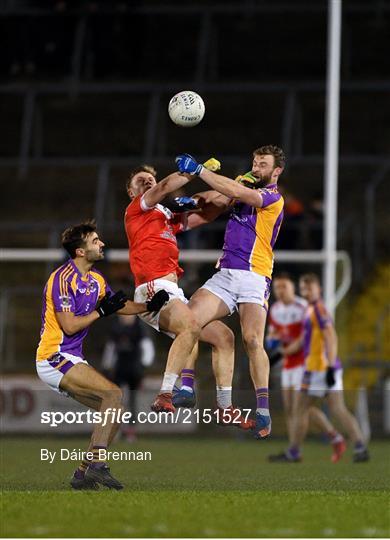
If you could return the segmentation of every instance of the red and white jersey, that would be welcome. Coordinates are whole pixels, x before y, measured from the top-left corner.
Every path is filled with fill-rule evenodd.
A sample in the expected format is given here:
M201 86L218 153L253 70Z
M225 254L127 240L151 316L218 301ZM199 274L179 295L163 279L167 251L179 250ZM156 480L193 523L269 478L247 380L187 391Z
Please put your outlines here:
M293 302L289 304L285 304L280 301L275 302L271 307L269 313L269 325L271 330L280 340L284 346L289 344L298 338L303 335L303 325L306 311L308 304L304 299L296 296ZM283 362L283 368L288 369L304 364L304 352L302 343L301 349L297 352L293 354L285 356Z
M173 272L179 277L184 273L178 262L179 252L175 235L184 230L185 214L174 214L167 208L159 204L149 208L140 194L127 207L124 220L129 247L129 255L130 267L135 279L135 287Z

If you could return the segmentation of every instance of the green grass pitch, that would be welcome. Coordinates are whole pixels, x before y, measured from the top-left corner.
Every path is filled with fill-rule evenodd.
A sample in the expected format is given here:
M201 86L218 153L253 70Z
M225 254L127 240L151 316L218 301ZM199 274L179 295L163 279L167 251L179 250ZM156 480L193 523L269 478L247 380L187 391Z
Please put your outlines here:
M74 438L3 438L1 445L2 507L1 536L56 537L214 537L386 537L390 534L389 494L390 465L388 449L384 441L371 444L372 461L368 463L352 464L350 451L336 466L329 461L330 447L313 441L306 444L304 462L300 464L268 464L267 455L283 448L283 443L273 440L259 442L226 437L217 440L188 438L145 438L132 445L120 442L114 445L115 450L140 450L153 452L151 462L133 461L111 463L111 471L126 484L124 491L74 492L69 489L68 481L76 464L57 461L51 465L40 461L40 449L85 448L86 439Z

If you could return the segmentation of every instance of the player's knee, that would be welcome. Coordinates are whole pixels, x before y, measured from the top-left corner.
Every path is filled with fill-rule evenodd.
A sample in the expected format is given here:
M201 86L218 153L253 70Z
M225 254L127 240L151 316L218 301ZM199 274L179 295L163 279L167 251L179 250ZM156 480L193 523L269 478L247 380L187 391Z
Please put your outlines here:
M348 411L344 403L329 403L329 411L331 415L336 416L344 415L347 413L348 415Z
M307 403L305 397L306 396L300 395L297 397L297 401L293 410L294 414L301 415L306 414L308 409Z
M221 333L221 339L223 344L225 348L234 349L235 343L235 337L233 332L230 328L226 327L225 327L223 331L223 333Z
M176 322L175 327L170 329L175 333L177 338L180 335L186 335L190 336L195 340L197 340L201 331L200 325L193 316L188 316Z
M293 407L291 403L284 403L284 409L285 415L289 418L291 418L293 415Z
M185 325L184 330L185 331L189 333L194 337L192 338L198 339L201 331L201 328L195 318L191 318L186 321Z
M261 351L265 354L266 354L262 343L258 335L254 332L247 332L243 334L243 342L244 346L247 351L254 351L258 352Z
M328 400L328 404L329 410L332 414L343 412L343 410L347 408L346 407L343 399L342 398L341 400L339 396L330 395Z
M109 383L104 390L100 392L101 398L105 399L110 402L111 406L118 408L122 405L123 399L123 393L120 387L113 383Z
M217 332L213 335L213 339L210 342L213 347L218 350L234 350L235 343L235 339L234 334L232 330L226 326L221 324Z

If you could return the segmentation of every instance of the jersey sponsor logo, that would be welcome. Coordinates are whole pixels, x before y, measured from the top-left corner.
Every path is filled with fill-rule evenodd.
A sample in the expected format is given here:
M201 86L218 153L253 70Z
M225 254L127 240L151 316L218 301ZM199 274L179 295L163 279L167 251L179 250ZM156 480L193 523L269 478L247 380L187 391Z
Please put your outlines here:
M277 186L272 188L264 188L260 189L260 193L267 194L272 194L279 193Z
M64 360L64 358L59 352L55 353L50 357L49 356L48 361L52 367L56 367L58 364Z
M234 214L233 217L235 220L241 223L244 223L248 221L248 218L246 217L242 217L237 214Z
M78 289L77 289L80 294L85 294L88 296L96 292L97 290L97 289L96 285L93 284L86 287L78 287Z
M245 203L236 203L232 209L231 215L230 217L235 220L241 223L245 223L249 221L249 218L247 217L248 213L246 211L243 215L242 213L246 207ZM251 210L251 216L254 212L255 210L253 207Z
M233 209L231 214L231 218L241 223L244 223L248 221L248 218L244 216L241 216L241 211L243 207L240 205L236 205Z
M97 291L97 287L94 285L92 285L87 288L86 295L88 296L96 292Z

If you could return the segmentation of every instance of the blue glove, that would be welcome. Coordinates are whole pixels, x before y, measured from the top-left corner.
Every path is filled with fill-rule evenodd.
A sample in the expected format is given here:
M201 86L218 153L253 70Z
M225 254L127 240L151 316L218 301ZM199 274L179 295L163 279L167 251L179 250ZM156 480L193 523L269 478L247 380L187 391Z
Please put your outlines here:
M279 339L275 338L266 338L265 342L266 348L270 350L279 348L281 345L281 343Z
M266 338L265 342L266 350L267 353L269 358L270 365L271 367L278 362L283 358L283 354L281 350L281 343L279 339L273 338Z
M184 211L193 210L197 208L197 201L191 197L187 197L186 196L182 197L176 197L174 200L177 205Z
M187 173L193 175L199 175L203 169L203 165L197 163L191 155L187 154L183 154L176 157L175 161L178 167L179 171L183 173Z

